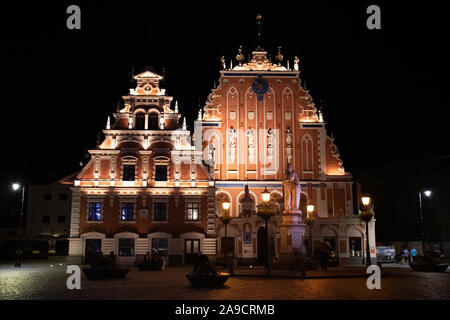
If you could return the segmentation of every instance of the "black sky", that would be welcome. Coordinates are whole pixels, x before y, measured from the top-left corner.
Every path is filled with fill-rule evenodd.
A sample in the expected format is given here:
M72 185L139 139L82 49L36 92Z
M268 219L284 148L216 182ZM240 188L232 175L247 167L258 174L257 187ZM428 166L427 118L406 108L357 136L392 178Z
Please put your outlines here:
M437 1L420 5L405 1L394 4L377 1L318 1L272 2L255 8L255 2L186 2L181 5L177 2L156 2L62 1L53 3L35 2L14 4L4 10L2 75L5 83L2 103L3 171L16 173L35 183L44 182L45 177L60 177L76 170L85 150L95 147L97 133L104 128L107 116L115 112L117 99L126 94L130 84L130 70L133 65L137 73L144 66L152 65L159 74L165 67L168 93L176 99L191 126L197 113L199 98L202 105L219 75L220 57L225 55L227 63L236 56L238 45L243 44L247 56L255 46L255 14L260 11L263 16L263 47L273 54L280 45L284 56L292 61L295 55L299 55L301 75L317 106L323 107L329 133L333 132L347 171L369 169L377 164L434 151L441 153L449 151L447 110L450 104L448 94L449 50L446 45L449 38L446 11ZM66 7L71 4L79 4L82 11L82 27L79 31L66 29ZM382 30L366 29L366 7L371 4L379 4L382 12Z

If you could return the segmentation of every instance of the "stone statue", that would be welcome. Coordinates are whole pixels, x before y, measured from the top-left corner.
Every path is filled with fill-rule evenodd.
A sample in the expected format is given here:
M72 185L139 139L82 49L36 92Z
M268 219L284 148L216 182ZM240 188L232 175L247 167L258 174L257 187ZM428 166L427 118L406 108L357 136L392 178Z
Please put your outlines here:
M236 148L236 138L237 136L236 131L232 126L229 132L230 140L230 148Z
M247 131L248 141L248 147L250 148L254 148L254 140L253 131L250 127Z
M297 71L299 70L299 58L296 56L295 55L294 62L294 70Z
M300 182L294 168L292 164L289 164L286 173L285 179L283 180L284 192L284 201L285 211L295 210L299 210L300 202L300 190L301 192Z
M271 128L269 128L267 134L267 148L273 148L274 138L274 134Z
M222 67L224 71L226 68L225 59L223 55L221 58Z
M292 145L292 132L288 126L286 133L286 147L291 147Z

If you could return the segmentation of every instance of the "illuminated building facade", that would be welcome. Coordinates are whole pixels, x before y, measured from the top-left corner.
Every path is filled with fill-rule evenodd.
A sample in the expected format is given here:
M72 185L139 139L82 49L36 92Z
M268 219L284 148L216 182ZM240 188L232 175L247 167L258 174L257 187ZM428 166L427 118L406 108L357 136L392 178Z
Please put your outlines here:
M246 63L240 47L234 65L232 60L228 69L224 59L218 86L212 90L201 116L196 122L196 127L201 128L204 156L215 168L210 172L214 176L218 214L222 214L220 202L231 201L231 214L234 218L228 226L228 237L232 237L234 256L243 263L252 263L256 260L263 260L266 242L264 221L256 215L256 205L262 201L261 193L266 186L271 192L272 199L280 204L281 212L270 220L269 227L271 256L279 256L280 249L287 246L288 250L295 249L289 232L283 236L281 230L283 223L283 214L286 213L283 182L289 165L293 166L300 182L300 210L305 216L307 203L314 205L316 218L312 232L313 251L318 249L321 241L328 241L333 249L332 256L343 263L361 263L365 248L365 225L359 219L359 193L350 173L345 171L333 138L327 135L324 120L321 113L315 106L312 98L302 86L299 68L299 59L295 57L291 68L279 49L275 56L276 63L272 63L264 49L259 45ZM308 248L310 243L308 227L300 221L301 242ZM375 257L375 229L374 220L369 224L371 256ZM224 235L224 226L218 223L218 248L223 248L221 241Z
M114 114L115 121L112 125L109 117L104 131L105 139L95 150L90 150L91 159L84 167L75 180L73 189L69 246L69 255L71 260L88 262L91 255L96 252L107 254L114 251L120 264L132 264L136 262L136 258L157 249L170 265L189 263L201 249L204 254L216 255L215 218L215 190L209 171L201 161L201 151L196 151L192 146L190 133L187 129L185 118L180 126L181 121L177 103L172 102L173 98L165 94L165 89L159 88L159 83L162 77L148 70L134 77L138 87L130 90L129 95L123 97L124 106Z
M88 261L93 252L116 253L121 264L134 264L139 256L158 249L170 265L190 263L200 250L214 259L224 251L231 252L238 262L245 264L263 260L267 243L264 221L257 216L256 205L262 202L261 193L266 186L271 192L272 200L278 202L282 210L269 221L270 249L274 257L279 257L282 249L288 250L311 245L317 250L321 241L328 241L336 259L361 261L365 251L365 225L358 217L359 196L350 173L345 171L333 138L327 135L324 120L308 92L302 87L299 68L299 59L295 57L291 69L279 49L275 57L276 63L270 61L266 51L259 45L247 63L240 47L234 66L227 67L224 58L218 86L212 90L203 109L198 112L193 135L187 129L185 119L181 122L178 106L158 85L162 77L148 70L134 77L138 86L123 97L124 105L114 115L114 125L108 117L104 141L94 150L90 150L91 159L78 175L73 186L69 254L71 259ZM292 210L286 207L286 188L283 184L289 167L300 187L293 197L299 196L299 204ZM225 200L231 203L230 213L233 218L228 226L228 239L224 240L224 226L217 217L223 214L221 205ZM308 227L302 222L301 214L306 215L306 204L314 204L316 218L310 240ZM369 225L371 252L375 258L375 229L374 220ZM301 217L295 223L285 220L291 214Z

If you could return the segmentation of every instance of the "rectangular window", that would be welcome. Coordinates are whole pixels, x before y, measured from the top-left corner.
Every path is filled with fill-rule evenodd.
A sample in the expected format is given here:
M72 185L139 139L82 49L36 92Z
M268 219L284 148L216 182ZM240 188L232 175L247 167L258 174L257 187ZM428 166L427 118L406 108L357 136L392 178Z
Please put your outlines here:
M156 165L155 172L155 181L167 181L167 165Z
M167 256L168 250L168 239L166 238L153 238L152 241L152 250L156 250L159 254L161 256Z
M122 203L121 216L121 221L134 221L134 203L132 202L124 202Z
M134 238L119 238L119 256L134 256Z
M46 201L50 201L52 198L52 194L50 193L44 193L43 195L43 199Z
M60 193L59 196L59 200L62 201L67 201L67 193Z
M100 202L89 202L88 221L101 221L102 205L102 203Z
M41 219L42 223L50 223L51 219L51 217L47 215L43 215Z
M134 181L135 179L135 165L124 165L123 168L123 181Z
M165 221L167 220L166 213L166 209L167 203L163 202L155 202L154 205L154 215L153 220L156 221Z
M64 215L59 215L57 219L58 223L66 223L66 216Z
M200 204L197 202L189 202L187 203L186 214L186 220L189 221L195 221L199 220L199 210Z

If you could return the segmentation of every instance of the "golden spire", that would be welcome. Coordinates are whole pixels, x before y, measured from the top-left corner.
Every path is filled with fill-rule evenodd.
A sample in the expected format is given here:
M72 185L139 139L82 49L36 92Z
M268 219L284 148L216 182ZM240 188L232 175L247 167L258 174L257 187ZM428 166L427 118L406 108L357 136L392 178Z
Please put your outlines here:
M257 28L257 43L258 45L255 51L264 51L264 49L262 47L262 29L261 24L262 26L261 18L262 20L262 16L259 12L256 16L257 24L256 22Z

